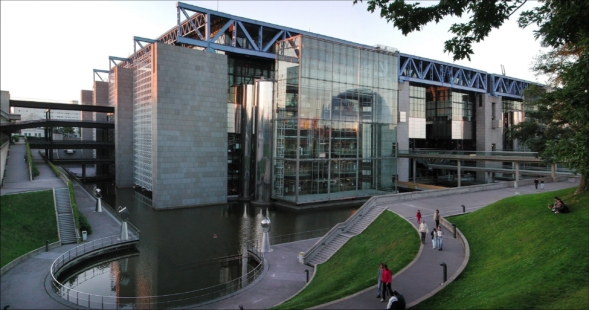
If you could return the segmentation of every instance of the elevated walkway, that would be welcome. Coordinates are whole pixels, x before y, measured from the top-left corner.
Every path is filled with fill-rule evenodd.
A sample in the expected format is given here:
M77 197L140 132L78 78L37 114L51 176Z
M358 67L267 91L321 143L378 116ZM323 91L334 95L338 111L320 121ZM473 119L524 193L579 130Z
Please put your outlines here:
M29 145L31 149L107 149L111 150L116 148L114 142L104 142L90 141L68 140L58 140L48 141L37 139L29 139Z
M60 103L41 101L37 101L20 99L10 99L10 107L20 107L33 108L47 110L47 109L62 110L84 111L91 112L114 113L115 111L114 106L106 106L92 105L64 103Z
M75 120L43 119L38 120L19 121L2 124L1 131L6 133L13 132L23 129L29 128L48 127L71 127L94 128L99 128L114 129L116 124L109 122L87 121L79 120Z

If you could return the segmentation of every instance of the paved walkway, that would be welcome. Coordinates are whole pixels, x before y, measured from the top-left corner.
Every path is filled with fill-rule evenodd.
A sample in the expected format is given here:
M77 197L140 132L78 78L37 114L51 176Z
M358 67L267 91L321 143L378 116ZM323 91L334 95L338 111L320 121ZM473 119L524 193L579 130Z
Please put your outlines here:
M254 284L232 296L200 307L204 309L238 309L240 304L246 309L264 309L275 305L291 297L304 287L306 279L305 270L309 270L311 278L313 273L313 268L299 264L297 257L298 253L311 247L317 239L303 241L273 246L274 251L265 255L268 265L267 272ZM63 304L54 300L46 293L44 283L51 264L58 256L76 245L66 245L37 255L19 264L0 278L1 286L0 308L10 304L10 309L65 309ZM393 278L393 288L404 294L408 305L439 287L442 280L442 270L439 264L444 261L448 266L448 279L458 269L463 259L462 245L445 230L444 251L432 250L429 238L415 263ZM468 213L505 197L536 192L533 186L525 186L517 189L512 188L401 202L390 205L389 209L407 219L416 226L415 212L420 209L431 231L433 224L432 214L438 208L443 216L462 213L461 204L466 205ZM31 182L28 177L28 169L23 157L25 153L24 143L11 146L8 168L2 194L64 187L63 182L53 174L37 153L34 159L42 175ZM119 233L120 225L106 212L94 213L95 200L77 185L75 185L75 193L78 206L92 224L94 233L88 237L90 241ZM385 305L376 299L376 286L357 294L319 307L327 309L382 309ZM574 186L578 183L546 183L546 191Z
M458 270L464 259L463 247L459 239L454 239L451 232L444 228L443 251L433 250L431 244L431 239L427 236L425 245L415 263L401 273L393 276L392 289L401 292L404 296L408 306L440 286L443 278L441 263L447 263L447 277L449 278ZM461 205L466 205L466 212L471 212L502 199L519 194L525 194L539 192L532 185L521 187L517 189L511 188L449 196L431 198L400 202L389 205L388 209L409 220L417 229L416 213L419 209L430 231L434 226L433 215L436 209L440 210L441 216L449 216L463 213ZM370 309L385 308L385 303L376 298L377 292L376 286L357 294L328 304L317 307L321 309ZM547 183L544 191L550 191L575 186L579 183L559 182L561 183Z
M49 251L38 254L22 262L3 275L0 279L0 307L4 308L6 305L10 305L10 309L62 309L66 308L63 304L51 298L45 290L45 279L48 275L51 264L61 254L78 245L70 244L61 246ZM41 174L31 182L28 175L28 166L23 157L26 152L26 147L24 143L14 145L11 145L10 152L7 162L7 174L3 186L0 191L2 195L6 194L51 189L55 187L67 187L60 178L56 177L50 168L34 149L32 153L33 159ZM88 236L89 241L117 234L120 230L120 224L106 212L98 213L94 212L95 200L76 183L73 184L78 208L88 219L93 228L93 234Z
M36 149L31 151L33 162L37 165L40 175L36 177L33 181L30 181L28 165L24 158L26 154L26 144L22 141L10 146L9 155L7 159L6 170L6 176L4 180L3 186L0 190L1 195L20 192L43 190L50 189L54 187L65 187L64 183L59 178L55 176L50 167L46 165Z

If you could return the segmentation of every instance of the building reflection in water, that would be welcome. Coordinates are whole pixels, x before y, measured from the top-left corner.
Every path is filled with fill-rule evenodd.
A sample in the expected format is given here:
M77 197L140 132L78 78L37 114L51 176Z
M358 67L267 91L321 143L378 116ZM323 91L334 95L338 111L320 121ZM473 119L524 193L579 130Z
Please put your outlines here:
M262 235L261 220L265 217L271 218L272 226L270 232L270 237L333 227L337 223L345 221L358 207L296 211L272 207L258 207L242 202L216 206L167 210L153 210L150 198L138 191L131 189L118 189L108 191L117 195L106 195L103 200L111 206L126 206L130 212L129 221L140 230L140 241L137 246L139 255L122 259L107 263L105 268L109 270L105 281L97 277L85 281L86 285L78 288L82 291L99 295L124 297L153 296L173 294L205 288L241 278L243 285L247 285L247 273L253 269L251 259L244 259L248 243L258 243ZM90 272L91 268L78 273Z

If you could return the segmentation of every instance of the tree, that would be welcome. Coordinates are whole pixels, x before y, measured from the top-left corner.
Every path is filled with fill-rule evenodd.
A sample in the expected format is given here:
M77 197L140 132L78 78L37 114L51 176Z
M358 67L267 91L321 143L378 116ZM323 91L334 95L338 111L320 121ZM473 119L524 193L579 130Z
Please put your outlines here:
M522 12L518 20L519 26L523 28L535 24L540 28L534 31L535 38L540 39L543 46L551 49L538 57L533 69L537 74L545 74L549 76L547 92L532 88L526 93L527 97L538 96L531 104L534 110L529 112L527 121L517 126L515 135L547 162L562 162L575 171L581 174L581 181L576 193L589 190L589 59L589 0L540 0L541 5L531 10ZM419 31L425 25L433 21L438 22L445 17L469 15L469 22L454 24L448 30L456 36L444 43L444 51L453 54L453 60L469 59L473 53L472 44L484 40L493 28L498 28L516 12L527 0L482 0L442 0L434 6L420 7L418 3L407 4L404 0L368 0L368 11L373 12L380 8L380 15L406 35L414 31Z

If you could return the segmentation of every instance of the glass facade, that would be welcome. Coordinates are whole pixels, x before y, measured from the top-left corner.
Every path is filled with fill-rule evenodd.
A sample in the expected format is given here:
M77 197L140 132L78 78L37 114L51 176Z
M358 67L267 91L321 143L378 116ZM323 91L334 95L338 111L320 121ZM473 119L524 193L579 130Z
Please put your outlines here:
M392 147L396 140L397 106L397 56L392 53L375 49L371 50L306 36L298 36L277 43L276 80L274 107L275 118L273 152L273 198L299 203L369 196L397 190L392 176L396 175L395 155Z
M503 98L502 101L503 125L503 150L518 150L518 146L517 141L513 139L513 130L514 126L522 122L524 118L524 106L522 101L514 100Z
M426 88L426 120L428 125L427 134L427 139L447 139L456 140L473 139L474 113L474 94L466 91L458 91L447 87L435 86L430 86Z

